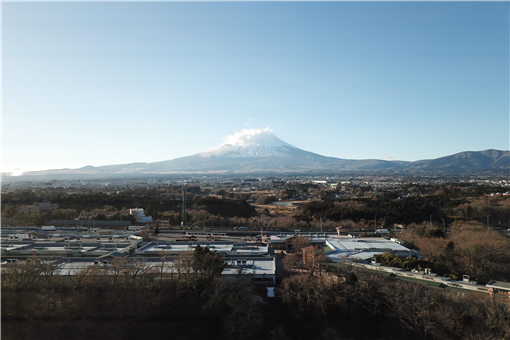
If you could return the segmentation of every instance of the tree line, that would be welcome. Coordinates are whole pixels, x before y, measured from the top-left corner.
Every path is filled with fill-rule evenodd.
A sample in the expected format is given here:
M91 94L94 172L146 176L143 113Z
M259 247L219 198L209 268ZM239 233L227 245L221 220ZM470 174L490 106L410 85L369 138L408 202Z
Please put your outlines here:
M206 336L219 339L350 339L363 338L394 339L396 333L400 339L504 339L510 336L510 306L484 294L465 294L428 288L420 284L395 280L390 278L341 266L320 275L296 274L286 277L276 288L276 298L266 298L265 288L252 286L241 280L226 280L220 277L217 269L223 265L214 254L204 249L197 252L185 252L174 259L176 268L175 272L164 272L158 264L149 266L146 262L134 259L115 260L104 270L94 266L78 269L68 279L56 274L56 266L53 262L33 260L2 269L2 339L9 339L128 339L153 338L202 339ZM162 254L162 261L166 260L166 255Z
M333 221L350 220L355 222L372 221L378 216L378 224L388 226L394 223L410 224L428 221L431 215L437 221L445 220L447 224L458 218L471 219L483 222L490 216L494 225L505 227L510 224L510 198L506 197L460 198L453 198L443 194L438 195L409 197L404 199L368 198L345 200L336 200L312 202L302 207L299 213L295 215L296 220L308 220L321 218Z
M271 221L289 215L265 209L257 211L255 206L250 204L240 197L235 198L207 196L202 196L197 185L193 193L187 193L187 221L198 225L206 219L209 225L235 225L239 223L247 225L252 217L265 221L265 226L273 225L277 228L302 227L311 227L313 223L322 218L325 226L330 222L358 224L362 227L370 227L376 224L382 227L391 226L395 223L404 224L419 223L429 220L432 215L436 224L443 220L447 225L458 219L472 220L483 222L489 221L492 227L510 228L510 197L467 196L480 192L488 192L490 188L471 188L443 186L430 187L436 190L427 196L419 196L397 199L386 193L380 197L345 199L330 199L326 196L324 200L310 202L298 208L292 220L282 218L278 221ZM109 195L95 192L72 195L53 193L43 196L38 192L17 192L2 195L2 216L8 223L21 224L41 225L53 219L77 218L82 212L97 219L122 220L129 219L129 208L144 208L146 216L152 216L156 219L164 219L174 226L180 225L182 218L182 203L180 199L156 198L155 192L139 189L140 193L116 194ZM59 210L41 215L20 214L21 206L45 198L59 204ZM275 196L257 194L257 204L268 204L275 200Z
M1 216L7 220L11 219L14 224L20 224L41 225L53 219L75 219L82 213L92 216L97 220L130 220L134 223L134 217L129 215L129 208L142 207L146 216L153 216L153 218L169 220L171 225L179 225L182 220L182 202L178 200L157 200L153 197L144 196L140 197L119 195L113 196L95 193L91 194L60 196L55 197L51 202L59 204L59 209L42 214L34 213L22 213L20 202L11 198L5 200ZM207 197L189 194L187 198L188 220L193 219L193 211L205 210L209 216L217 216L221 218L247 218L256 214L255 208L243 200L237 200L225 198Z
M483 284L493 280L510 282L510 239L499 232L480 223L469 221L455 221L449 228L447 232L440 237L435 236L434 228L427 223L423 224L412 224L402 233L398 237L406 240L406 246L415 248L421 251L426 258L427 263L413 262L408 259L398 259L390 255L379 256L378 260L385 265L412 269L429 267L435 272L442 275L451 277L456 280L461 279L464 274L469 275L471 279Z

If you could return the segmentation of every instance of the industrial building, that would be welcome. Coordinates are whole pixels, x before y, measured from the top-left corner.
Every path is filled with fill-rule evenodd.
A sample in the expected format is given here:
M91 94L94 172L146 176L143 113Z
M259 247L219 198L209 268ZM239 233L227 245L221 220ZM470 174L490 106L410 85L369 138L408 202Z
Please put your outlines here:
M295 237L304 236L309 238L312 246L321 246L324 250L326 256L333 262L347 261L368 262L376 255L383 254L388 252L400 257L421 257L420 253L414 250L409 249L399 243L398 240L380 237L369 237L361 238L334 236L319 233L313 234L281 234L277 235L273 235L267 238L267 244L270 249L285 250L289 250L292 246L292 242Z

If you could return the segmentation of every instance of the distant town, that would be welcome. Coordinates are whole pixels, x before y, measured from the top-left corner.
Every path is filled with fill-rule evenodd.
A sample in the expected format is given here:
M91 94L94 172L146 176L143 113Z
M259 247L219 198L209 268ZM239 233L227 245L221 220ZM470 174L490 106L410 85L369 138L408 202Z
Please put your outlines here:
M314 184L323 189L336 189L338 193L351 194L354 187L368 187L379 190L386 190L394 192L406 185L427 185L456 184L479 186L499 186L505 188L510 188L510 179L505 175L496 176L492 174L483 176L477 175L462 175L456 174L450 175L438 174L426 176L411 176L371 175L367 172L362 175L328 176L313 176L309 175L299 176L267 176L263 177L243 176L230 177L226 176L187 176L166 178L162 177L135 179L103 180L64 180L15 182L2 184L2 194L23 190L50 189L61 191L70 194L76 194L85 190L94 190L109 195L117 193L123 193L127 190L158 188L162 186L198 185L204 188L223 189L233 192L252 192L278 190L282 184Z

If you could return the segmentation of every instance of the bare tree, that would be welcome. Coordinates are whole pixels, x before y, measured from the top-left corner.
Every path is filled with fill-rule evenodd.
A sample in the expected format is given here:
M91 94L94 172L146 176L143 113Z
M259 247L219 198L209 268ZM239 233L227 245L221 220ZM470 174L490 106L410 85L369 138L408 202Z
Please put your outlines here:
M58 273L58 267L61 261L54 259L48 259L40 263L40 277L45 287L52 287L56 285L61 282L61 277Z
M39 259L28 259L25 261L19 261L18 263L11 265L2 271L2 284L6 284L16 290L18 289L27 288L32 286L40 279L40 275L42 271L41 263Z
M415 332L425 338L429 335L431 330L435 327L438 322L435 312L435 302L434 293L430 292L424 285L418 283L408 282L393 290L386 289L385 292L388 295L386 300L391 306L387 312L392 317L398 320L409 329Z
M145 228L141 230L140 231L140 235L145 241L149 239L150 235L150 233L149 229Z
M71 270L68 276L70 280L73 285L73 290L80 290L86 286L90 285L91 281L96 281L93 279L99 277L99 269L97 265L93 266L88 266L80 268L76 268Z
M147 263L145 259L141 260L142 259L131 259L127 261L127 266L124 272L124 278L125 282L137 287L141 285L147 277L146 273L150 271L151 267Z
M261 325L263 321L263 315L261 309L263 302L262 298L256 295L246 286L239 281L235 285L230 287L230 291L227 298L227 303L231 309L231 313L226 318L225 323L231 337L237 339L242 339L249 338L252 333L252 331Z
M309 237L303 236L295 236L291 241L293 248L297 251L295 252L301 253L302 248L303 248L307 247L311 245L311 241Z
M122 277L127 265L127 260L123 258L114 258L109 264L104 274L108 276L108 280L111 285L115 285L119 282Z
M291 273L295 272L298 268L301 268L302 264L302 258L296 254L287 254L283 257L282 261L284 268L284 269L287 273Z
M191 276L193 272L193 251L185 251L180 253L174 261L175 268L178 276L179 282L185 282L186 287L189 287Z

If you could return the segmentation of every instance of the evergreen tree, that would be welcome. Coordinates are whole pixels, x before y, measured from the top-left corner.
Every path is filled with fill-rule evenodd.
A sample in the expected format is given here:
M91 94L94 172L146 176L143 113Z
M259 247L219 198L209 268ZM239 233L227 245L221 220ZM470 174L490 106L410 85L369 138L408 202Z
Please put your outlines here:
M160 233L159 226L159 221L157 221L156 224L154 231L154 236L156 236Z

